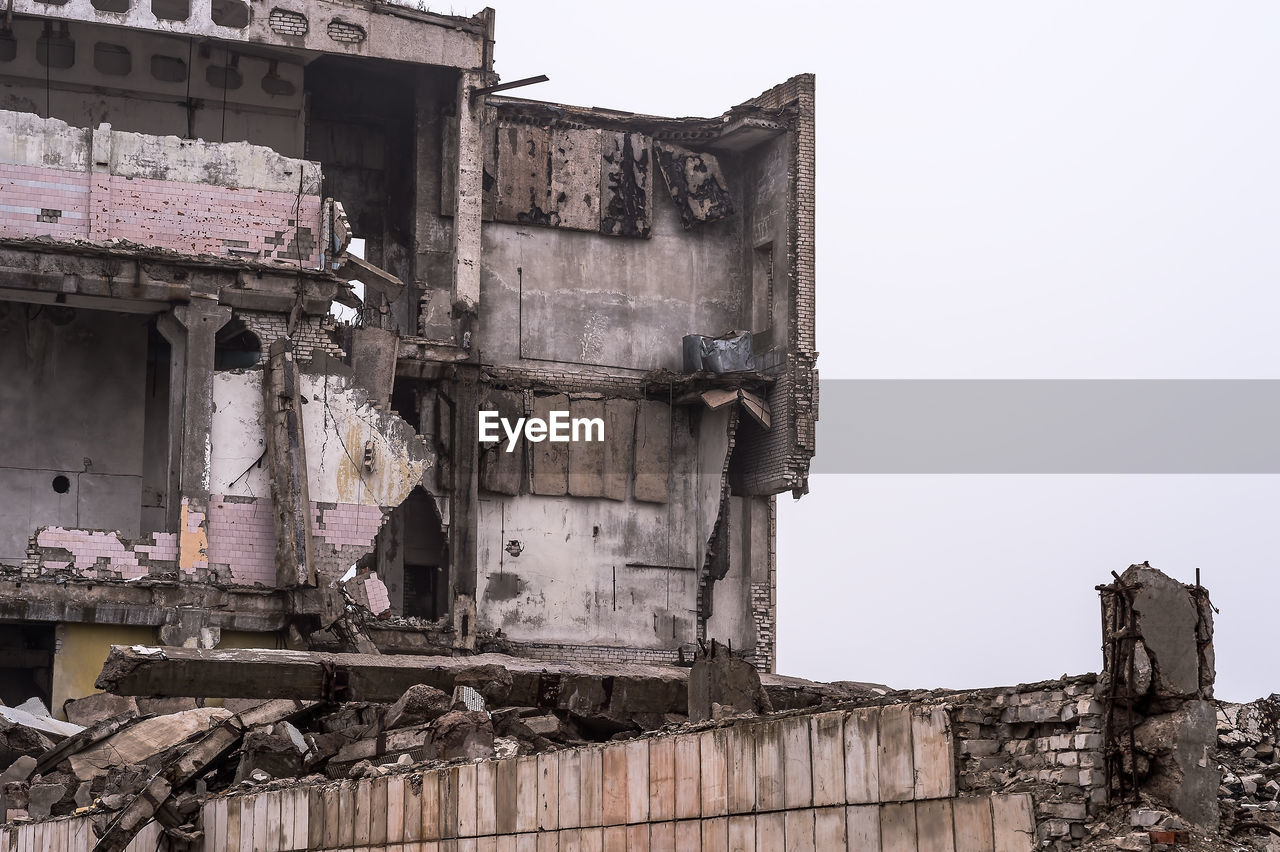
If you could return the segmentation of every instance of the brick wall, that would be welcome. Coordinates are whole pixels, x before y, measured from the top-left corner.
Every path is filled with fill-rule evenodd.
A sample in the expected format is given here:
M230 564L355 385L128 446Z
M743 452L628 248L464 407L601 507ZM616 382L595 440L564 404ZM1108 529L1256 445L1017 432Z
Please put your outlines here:
M0 237L48 236L63 240L125 241L186 254L228 256L264 262L282 262L314 269L321 266L322 206L319 164L283 157L270 149L245 143L221 144L112 131L108 124L92 130L23 113L0 111Z
M1107 793L1103 751L1105 710L1096 676L1088 675L1067 680L945 696L951 712L958 751L959 790L966 793L1013 792L1034 794L1040 849L1066 850L1084 842L1087 821L1098 816L1106 805Z
M272 501L268 496L259 498L212 495L210 502L208 565L222 581L243 585L259 584L274 588L277 584L275 564L276 543ZM316 546L327 545L330 553L317 552L317 559L342 552L347 547L370 549L385 516L381 507L339 503L321 503L311 502L313 542Z
M746 103L768 109L790 111L791 147L787 205L788 239L787 255L789 299L794 311L788 330L788 354L783 377L769 394L774 426L745 455L749 472L744 487L754 494L774 494L786 489L806 492L809 462L815 452L814 425L817 415L815 317L815 182L816 160L815 135L815 82L812 74L796 76Z
M65 572L84 577L130 580L156 573L172 573L178 570L178 536L174 533L157 533L131 540L116 531L70 529L50 526L39 528L30 540L22 572L33 575L52 574Z

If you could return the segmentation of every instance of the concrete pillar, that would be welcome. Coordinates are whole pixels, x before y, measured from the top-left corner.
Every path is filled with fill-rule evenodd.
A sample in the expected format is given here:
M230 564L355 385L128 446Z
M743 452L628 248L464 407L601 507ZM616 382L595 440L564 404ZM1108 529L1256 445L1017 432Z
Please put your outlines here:
M219 305L215 296L194 293L189 304L176 306L170 313L160 318L158 328L172 346L170 414L170 467L168 505L169 526L179 534L179 565L184 572L191 573L207 567L209 484L209 459L213 406L213 383L216 334L231 317L231 307Z
M475 319L480 297L480 270L483 170L482 128L484 107L484 98L471 98L473 89L486 85L484 72L464 71L459 76L457 118L457 175L454 187L453 267L452 290L457 345L469 348L475 345Z

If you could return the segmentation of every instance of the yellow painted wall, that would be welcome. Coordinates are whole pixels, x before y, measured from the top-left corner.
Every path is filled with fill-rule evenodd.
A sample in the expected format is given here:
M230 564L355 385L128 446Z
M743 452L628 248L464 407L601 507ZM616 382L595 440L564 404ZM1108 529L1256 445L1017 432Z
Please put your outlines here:
M154 645L158 643L155 628L112 625L68 624L57 625L58 650L54 659L52 695L53 701L52 713L59 719L66 719L62 707L67 700L84 697L100 691L93 687L105 662L111 645ZM284 648L285 642L283 634L241 631L222 631L219 648ZM220 698L205 702L210 705L220 705Z
M101 672L112 644L128 645L135 644L154 645L156 641L156 628L112 625L74 624L59 624L56 630L57 650L54 658L51 711L56 718L65 719L62 706L68 699L79 698L101 691L93 687Z

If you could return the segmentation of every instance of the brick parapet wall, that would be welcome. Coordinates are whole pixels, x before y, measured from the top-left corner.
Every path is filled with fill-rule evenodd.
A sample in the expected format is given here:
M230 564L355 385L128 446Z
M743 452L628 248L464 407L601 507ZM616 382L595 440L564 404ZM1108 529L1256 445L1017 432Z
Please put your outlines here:
M188 182L145 179L0 163L0 237L52 236L60 240L120 240L192 255L234 256L241 259L288 262L311 270L320 266L321 198L266 190L229 188Z
M1066 850L1081 844L1087 835L1086 824L1101 813L1108 800L1103 752L1105 708L1095 676L1084 676L1063 681L947 696L957 746L959 790L971 793L1032 793L1035 799L1039 849Z
M315 270L321 266L323 204L319 163L285 157L266 147L239 143L226 144L116 131L106 123L94 129L73 127L60 120L0 109L0 236L20 238L46 236L65 241L122 241L192 255L208 255L289 264Z

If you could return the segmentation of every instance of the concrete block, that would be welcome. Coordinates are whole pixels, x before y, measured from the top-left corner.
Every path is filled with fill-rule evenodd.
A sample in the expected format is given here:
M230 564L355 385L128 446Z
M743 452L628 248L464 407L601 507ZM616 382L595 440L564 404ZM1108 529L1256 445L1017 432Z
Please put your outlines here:
M569 443L558 443L543 439L540 443L530 441L530 456L532 464L532 493L547 496L563 496L568 493ZM534 397L532 416L549 422L552 411L569 411L569 398L565 393Z
M880 824L880 806L873 805L851 805L846 808L846 831L848 852L877 852L881 847Z
M757 785L757 774L755 756L755 737L751 729L745 726L734 729L729 741L729 748L727 772L727 783L728 813L733 814L751 813L756 809Z
M580 751L579 771L580 775L579 788L580 795L579 810L580 823L584 826L603 826L603 762L602 758L603 748L587 748ZM670 793L674 802L674 791Z
M757 810L781 810L784 805L782 737L778 721L772 721L753 725L748 728L755 741L757 804Z
M878 735L879 707L851 711L844 721L843 729L845 758L845 794L847 803L858 804L878 802L880 797L878 775Z
M699 734L701 766L701 813L704 818L727 814L727 784L728 736L724 728Z
M818 850L842 850L846 848L846 811L844 806L820 808L815 810L815 845Z
M650 824L650 852L677 852L675 837L675 822L657 822Z
M559 765L558 756L554 753L545 753L537 756L538 781L538 830L543 831L555 831L559 826L558 816L559 792L558 769Z
M681 819L697 819L701 814L701 773L700 736L696 734L680 735L675 738L675 798L676 818Z
M434 841L441 838L440 796L440 777L442 773L435 771L423 773L420 791L420 827L422 841Z
M539 818L539 799L538 788L539 776L538 757L532 755L517 758L516 823L516 830L523 833L537 830Z
M614 826L605 826L602 833L603 843L603 852L627 852L627 837L626 826L622 825L616 825Z
M675 743L673 738L667 737L651 740L649 746L649 817L651 821L657 822L675 819ZM731 771L730 776L730 795L732 798L732 787L733 775Z
M952 801L955 839L957 852L994 852L994 845L990 797L966 797L957 797Z
M715 817L702 820L701 827L701 839L703 852L728 852L728 817Z
M1032 802L1030 794L998 794L991 797L993 820L993 836L995 852L1031 852L1036 846L1035 822Z
M665 403L649 400L641 400L637 413L633 491L636 501L666 503L669 498L669 486L672 416L671 408Z
M914 764L914 799L925 799L950 797L956 794L954 744L950 729L950 721L946 710L939 707L930 708L913 706L911 720L912 759Z
M637 404L635 400L611 399L605 401L605 438L603 467L604 471L603 486L604 496L610 499L621 501L627 498L631 478Z
M579 751L572 749L567 749L557 753L558 763L558 818L560 829L577 828L580 824L580 803L581 799L580 786L581 777Z
M517 759L511 758L495 762L494 795L494 803L495 831L500 834L511 834L517 831L518 785L518 770Z
M880 809L881 852L915 852L918 848L916 822L916 802L897 802L882 805Z
M638 739L626 742L623 746L626 758L627 786L627 822L633 824L649 821L650 780L649 778L649 753L650 741L646 739Z
M476 807L477 835L494 835L497 831L497 773L498 763L494 761L484 761L476 765ZM395 794L389 785L388 792L388 805L391 810L395 810L392 800ZM389 818L389 836L391 823Z
M627 823L628 807L628 785L626 753L622 747L615 744L603 748L602 761L603 791L602 801L603 821L606 826L619 825Z
M650 844L650 836L649 825L645 823L629 825L626 828L626 847L629 852L647 852Z
M916 802L917 843L919 847L934 852L955 852L952 803L949 799L931 799Z
M813 810L808 808L784 811L784 829L787 852L817 852L815 832L815 815Z
M813 803L812 761L808 717L793 717L779 720L782 743L784 788L784 806L789 809L811 807Z
M812 771L812 787L813 805L820 807L845 803L845 779L843 723L843 712L820 713L809 718L809 728Z
M754 852L756 845L755 826L756 816L749 814L732 816L728 817L728 852Z
M907 704L882 706L879 721L878 759L879 800L883 802L903 801L912 799L915 791L912 739L911 706Z
M598 231L600 226L600 177L602 146L601 131L596 129L567 129L553 128L550 133L550 205L555 214L554 221L561 227L593 231Z
M568 487L570 495L582 497L602 497L605 493L605 442L594 440L578 440L568 443ZM577 399L570 403L571 418L583 418L598 419L604 425L605 411L605 402L601 400Z

